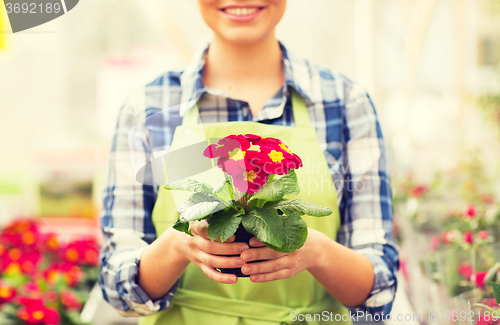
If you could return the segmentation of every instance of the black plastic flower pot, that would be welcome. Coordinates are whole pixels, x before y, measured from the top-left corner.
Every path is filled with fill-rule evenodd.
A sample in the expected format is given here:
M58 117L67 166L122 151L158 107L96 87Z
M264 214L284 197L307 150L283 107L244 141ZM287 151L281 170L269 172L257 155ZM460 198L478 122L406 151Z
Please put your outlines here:
M235 233L235 242L247 243L248 244L253 235L246 231L244 227L240 224L236 232ZM228 274L233 274L237 276L238 277L248 277L251 275L246 275L241 272L241 268L220 268L218 269L221 273ZM236 256L240 256L238 255L233 255Z

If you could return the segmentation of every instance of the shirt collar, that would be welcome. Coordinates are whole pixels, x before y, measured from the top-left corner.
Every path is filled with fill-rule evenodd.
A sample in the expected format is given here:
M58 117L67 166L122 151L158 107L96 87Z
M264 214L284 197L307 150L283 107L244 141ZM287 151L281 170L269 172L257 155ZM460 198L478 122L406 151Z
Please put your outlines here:
M184 115L194 103L198 101L202 94L208 91L202 81L202 74L205 63L205 58L210 44L206 43L199 47L181 75L180 80L182 92L181 99L181 103L180 112L180 116ZM284 65L284 70L285 84L293 88L304 97L306 101L312 102L313 91L309 63L305 60L288 51L280 41L279 43L282 53L282 61Z

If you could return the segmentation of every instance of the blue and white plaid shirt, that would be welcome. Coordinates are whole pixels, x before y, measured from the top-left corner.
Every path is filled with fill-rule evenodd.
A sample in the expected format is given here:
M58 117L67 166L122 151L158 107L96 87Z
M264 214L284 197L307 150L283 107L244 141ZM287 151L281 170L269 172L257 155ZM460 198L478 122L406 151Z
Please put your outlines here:
M397 286L396 272L399 266L398 251L393 238L393 220L390 181L388 173L384 143L378 119L372 101L364 88L335 71L315 65L292 54L281 44L286 83L256 116L252 116L248 103L230 98L222 92L205 87L202 82L202 73L208 44L197 53L183 72L166 72L132 96L121 109L112 146L109 169L103 197L102 225L105 241L101 254L102 263L99 281L105 299L122 314L128 316L149 315L169 307L178 283L163 297L153 302L138 285L138 272L141 254L157 237L151 217L159 186L139 184L135 178L134 166L148 164L155 148L168 150L176 127L181 124L185 108L179 108L180 104L199 99L200 115L202 122L252 121L269 124L294 126L289 87L293 87L305 98L312 125L316 128L319 144L324 151L337 192L341 219L341 227L338 233L338 242L367 256L373 265L375 277L370 295L362 305L350 309L389 314ZM153 130L149 143L129 143L129 132L137 122L158 112L167 117L160 130Z

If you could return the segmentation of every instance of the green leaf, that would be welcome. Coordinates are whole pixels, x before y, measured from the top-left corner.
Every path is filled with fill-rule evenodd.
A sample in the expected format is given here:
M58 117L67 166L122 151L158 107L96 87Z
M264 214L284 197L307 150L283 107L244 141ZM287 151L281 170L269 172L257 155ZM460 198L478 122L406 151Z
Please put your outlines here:
M278 179L282 181L285 187L285 195L298 195L300 192L300 188L298 182L298 178L296 173L294 169L291 169L288 173L284 175L279 177Z
M199 193L204 193L208 195L211 195L213 191L213 188L196 180L188 178L185 178L177 180L168 182L167 183L164 188L167 190L176 190L191 191Z
M48 290L48 286L46 281L43 279L41 279L37 281L38 286L40 287L41 291L46 291Z
M493 308L487 305L485 305L481 303L476 303L472 305L474 306L481 307L491 312L494 312L497 311Z
M496 302L500 305L500 285L496 283L492 282L493 291Z
M247 215L243 217L242 224L246 230L257 237L262 242L278 247L283 247L283 232L284 230L283 223L276 209L255 208L250 210Z
M195 193L189 197L180 205L177 211L178 211L179 215L183 214L190 207L203 202L214 202L214 198L211 196L207 195L203 193Z
M250 201L253 200L261 199L267 201L275 201L281 199L285 194L285 187L283 182L279 180L274 180L274 181L265 185L257 192L253 195Z
M180 221L183 222L198 220L202 219L211 214L214 209L220 204L217 200L212 202L204 202L198 203L189 207L184 210L182 214L179 214Z
M318 217L328 216L332 214L332 209L324 207L311 202L306 202L297 198L295 199L287 200L283 200L276 202L270 202L264 206L270 208L275 208L281 210L284 214L289 215L294 213L298 213L300 215L306 215Z
M69 311L64 314L66 314L65 316L74 324L82 324L82 322L80 318L80 314L78 312L74 311Z
M181 222L178 218L177 221L174 223L173 228L181 232L183 232L191 236L193 236L193 235L190 230L189 222Z
M498 262L495 264L489 269L484 278L484 283L490 282L491 281L495 281L496 275L498 271L500 268L500 262Z
M249 200L248 205L249 209L252 209L257 207L261 207L262 203L262 201L265 203L267 201L262 200L256 199L252 200Z
M1 312L9 316L17 316L17 309L15 305L10 303L8 304L4 304L3 303Z
M15 287L20 287L20 286L28 281L28 279L25 275L21 274L19 274L11 273L13 274L5 273L2 275L2 279L7 285Z
M236 211L232 209L228 211L222 211L216 214L210 218L208 229L208 234L209 238L213 241L218 237L220 237L219 241L224 242L233 235L236 231L241 222L242 217L239 217L245 213L245 211L240 209Z
M84 269L85 277L85 281L89 282L93 284L98 280L100 270L96 267L88 267Z
M234 196L232 192L231 185L228 180L224 180L218 185L214 188L212 195L213 196L222 202L223 202L228 206L232 204L234 200Z
M283 243L282 247L268 246L276 251L284 253L290 253L302 247L307 239L308 231L306 222L301 218L299 214L295 213L290 215L284 216L280 216L284 226L283 237Z
M224 190L227 186L227 180L224 180L216 186L213 190L212 195L214 196L218 193Z

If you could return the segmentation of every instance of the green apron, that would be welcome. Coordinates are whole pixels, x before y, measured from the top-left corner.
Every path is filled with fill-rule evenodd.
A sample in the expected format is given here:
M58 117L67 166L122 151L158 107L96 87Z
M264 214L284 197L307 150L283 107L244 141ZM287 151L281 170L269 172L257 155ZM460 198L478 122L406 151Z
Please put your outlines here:
M308 271L304 271L290 278L264 283L253 283L247 278L239 278L237 284L221 284L209 279L195 264L191 263L180 278L180 284L173 298L171 308L140 319L140 325L197 324L239 325L248 324L265 325L288 324L318 324L327 320L337 324L350 324L348 310L330 295L313 277ZM304 166L297 171L301 192L296 197L331 208L334 212L331 216L320 218L303 216L309 228L321 231L335 241L340 223L336 192L324 154L318 143L316 131L310 124L308 111L303 98L293 90L292 96L293 110L296 127L278 126L252 122L234 122L203 124L198 124L198 111L194 105L184 116L182 125L176 128L172 144L172 150L198 142L202 139L221 138L231 134L256 134L260 136L279 138L295 153L302 158ZM179 191L168 191L160 187L152 218L158 237L177 220L176 204L183 201L190 193ZM216 167L210 172L221 173ZM180 196L174 199L174 195Z

